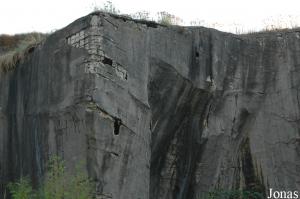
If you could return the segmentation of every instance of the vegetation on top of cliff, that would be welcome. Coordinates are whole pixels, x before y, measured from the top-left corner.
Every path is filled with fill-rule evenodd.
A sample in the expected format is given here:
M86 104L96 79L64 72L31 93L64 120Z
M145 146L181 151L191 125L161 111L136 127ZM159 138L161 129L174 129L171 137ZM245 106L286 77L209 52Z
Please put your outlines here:
M195 19L187 23L191 26L199 26L216 29L221 29L225 27L232 29L232 32L236 34L246 34L261 33L271 32L284 31L297 28L300 26L299 18L292 16L285 16L279 15L281 16L267 18L262 21L263 27L259 30L247 30L242 24L236 23L224 24L216 22L208 22L202 19ZM140 11L130 14L124 14L110 1L106 1L105 3L99 6L94 4L93 9L95 11L100 11L109 13L115 15L119 15L133 19L145 21L149 21L156 22L162 25L183 25L184 21L179 17L175 15L169 13L165 11L156 12L156 16L151 15L150 11Z
M45 180L41 187L36 191L32 188L29 178L22 178L17 182L8 184L8 188L11 195L12 199L92 199L94 195L94 189L95 187L91 180L88 177L86 173L80 165L76 167L76 172L72 175L66 172L66 168L63 160L56 156L50 157L48 172L46 173Z
M99 6L94 5L93 10L94 11L100 11L115 15L122 15L122 16L137 20L148 21L154 21L162 25L167 25L165 26L172 25L179 25L182 23L182 19L176 16L165 11L161 11L156 13L156 18L151 18L150 12L146 11L140 11L130 14L121 14L120 10L110 1L106 1L103 5Z
M35 32L33 33L14 35L0 35L0 72L5 73L9 71L14 69L17 65L19 63L23 61L26 55L33 51L33 50L37 45L39 43L46 37L46 34L38 33Z
M95 10L93 11L100 11L107 12L113 14L120 14L120 10L117 9L114 4L110 1L106 1L101 7L99 7L95 5L93 9Z

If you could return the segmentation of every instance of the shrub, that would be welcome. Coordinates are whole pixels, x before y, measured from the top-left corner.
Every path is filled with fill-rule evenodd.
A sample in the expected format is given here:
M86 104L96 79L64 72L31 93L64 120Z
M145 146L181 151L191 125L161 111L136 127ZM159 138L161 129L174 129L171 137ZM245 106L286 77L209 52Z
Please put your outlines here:
M11 184L10 183L8 187L13 199L92 199L94 195L94 185L85 172L84 172L82 167L77 166L75 174L71 175L66 172L65 167L64 161L60 158L56 156L52 156L49 162L48 171L45 177L45 182L41 186L39 190L35 191L34 192L28 179L21 178L19 182Z
M48 172L46 175L46 179L44 183L44 187L42 188L42 192L44 196L44 199L61 199L66 197L64 197L66 190L66 183L69 181L66 181L65 176L65 168L63 160L57 156L53 156L50 158Z
M279 15L280 16L276 16L268 18L263 20L264 26L263 32L264 31L276 31L280 30L291 29L299 27L299 17L290 15L289 16Z
M2 49L2 50L6 50L17 47L17 45L20 39L17 37L9 35L0 35L0 45Z
M256 191L235 190L228 190L216 189L218 190L214 190L207 192L204 193L199 196L198 199L265 199L264 194L256 192Z
M103 5L104 6L100 6L100 7L95 5L94 7L94 11L101 11L113 14L120 14L120 10L117 9L114 4L110 1L106 1Z
M91 181L89 179L86 173L82 172L82 166L78 165L80 166L77 166L75 175L72 177L70 178L69 176L70 181L68 187L67 198L74 199L88 199L93 198L94 192L94 187L95 187Z
M182 23L182 19L178 17L176 17L176 16L164 11L160 12L158 12L157 15L157 22L162 24L165 25L180 25Z
M147 11L140 11L138 12L137 12L131 15L130 16L135 19L142 20L150 20L150 13Z
M5 35L0 36L0 42L2 45L1 47L4 52L2 55L0 50L0 72L4 73L14 69L17 65L17 64L21 62L28 53L29 50L33 48L45 38L45 35L38 33L31 33L27 34L11 36Z
M13 199L30 199L34 198L34 194L29 180L27 179L29 178L21 178L19 182L11 183L8 186L8 188L11 194L12 198Z

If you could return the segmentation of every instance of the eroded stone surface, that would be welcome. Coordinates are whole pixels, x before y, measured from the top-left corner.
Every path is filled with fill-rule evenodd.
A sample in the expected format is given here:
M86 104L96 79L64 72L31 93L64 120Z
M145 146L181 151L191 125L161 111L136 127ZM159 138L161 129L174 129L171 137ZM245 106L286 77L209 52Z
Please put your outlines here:
M228 189L240 189L264 192L271 187L278 190L300 190L300 171L299 99L298 95L300 58L298 54L300 49L299 31L295 30L278 33L262 33L239 36L204 28L166 27L151 22L133 21L126 18L102 13L94 13L76 21L65 28L53 34L29 56L27 60L14 71L0 76L0 154L1 194L3 194L5 184L22 175L30 175L35 185L40 182L45 171L48 158L52 154L62 155L71 171L78 161L84 161L90 177L96 181L97 198L130 199L197 199L206 191L217 188Z

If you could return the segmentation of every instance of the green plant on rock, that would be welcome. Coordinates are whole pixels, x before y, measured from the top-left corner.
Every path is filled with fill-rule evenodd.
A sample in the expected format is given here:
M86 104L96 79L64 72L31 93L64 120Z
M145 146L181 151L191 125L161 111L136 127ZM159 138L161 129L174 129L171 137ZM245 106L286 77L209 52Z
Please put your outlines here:
M262 193L254 192L256 191L234 190L228 190L216 189L218 190L213 190L205 193L198 197L198 199L263 199L265 198Z
M66 177L70 179L67 190L67 198L74 199L88 199L93 198L94 192L94 186L93 184L84 171L83 173L82 165L78 165L76 168L76 172L74 176L70 177Z
M46 174L44 183L40 186L39 190L33 191L30 181L26 178L21 178L18 182L9 184L8 188L12 196L12 199L92 199L94 196L94 185L87 175L82 166L76 166L76 172L72 175L67 172L64 161L58 156L52 156L49 161L48 170Z
M22 178L18 181L20 182L10 183L8 186L8 188L11 194L12 198L13 199L33 199L35 196L29 180L28 178Z
M46 178L43 189L44 197L46 199L60 199L64 198L66 190L66 184L67 182L65 178L65 168L63 160L59 157L57 156L53 156L50 158L49 165L49 169L47 175L46 173Z

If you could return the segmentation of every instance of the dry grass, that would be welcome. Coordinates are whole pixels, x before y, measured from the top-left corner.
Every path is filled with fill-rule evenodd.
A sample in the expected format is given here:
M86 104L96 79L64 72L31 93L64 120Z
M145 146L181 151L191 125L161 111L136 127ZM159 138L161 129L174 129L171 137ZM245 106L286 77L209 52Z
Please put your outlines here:
M0 71L1 73L5 73L14 69L18 64L19 63L23 61L26 56L27 55L31 52L32 52L36 45L42 41L45 37L45 35L40 33L27 33L29 34L13 35L15 36L5 35L0 35Z

